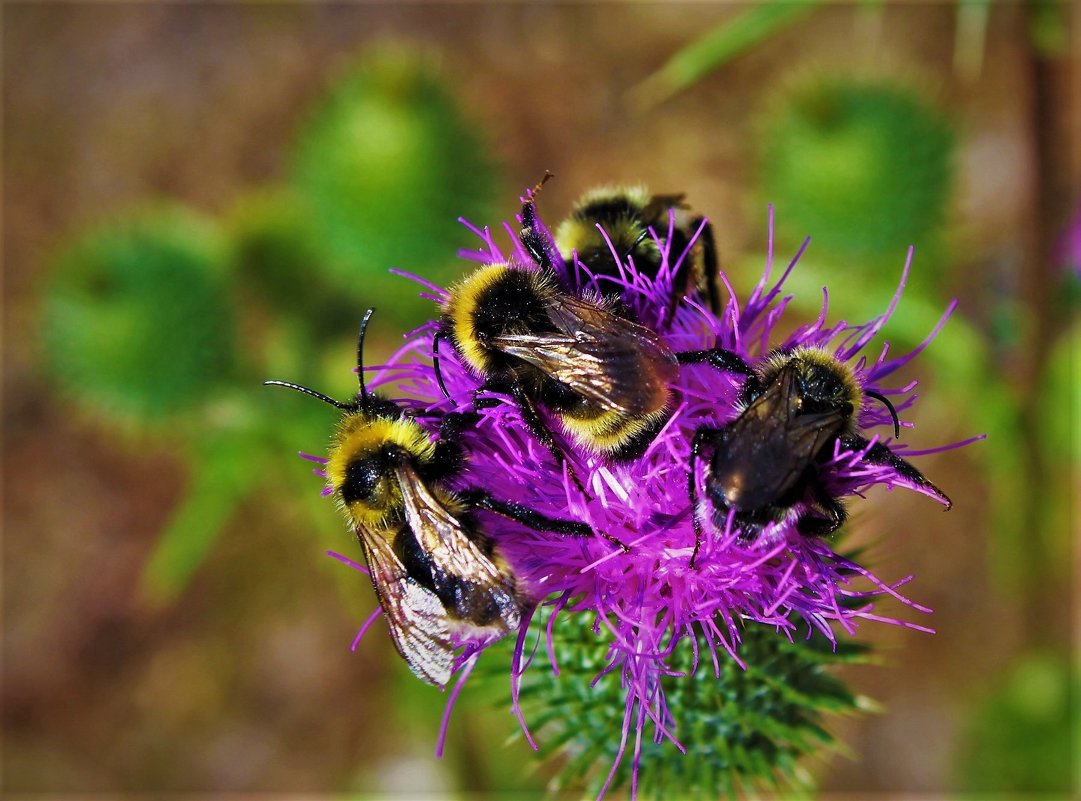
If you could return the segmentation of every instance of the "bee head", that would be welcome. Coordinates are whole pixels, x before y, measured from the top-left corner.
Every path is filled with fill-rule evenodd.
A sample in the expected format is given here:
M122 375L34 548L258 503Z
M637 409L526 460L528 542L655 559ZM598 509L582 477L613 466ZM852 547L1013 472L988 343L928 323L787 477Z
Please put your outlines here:
M364 383L363 346L366 329L375 310L370 308L363 317L357 341L357 370L359 387L355 398L349 402L338 401L307 387L285 381L265 381L265 385L283 386L312 396L341 410L343 414L332 440L325 469L328 486L354 524L379 526L401 515L402 498L395 466L404 459L427 465L434 457L435 447L418 423L405 415L396 402L368 392Z
M800 347L791 351L774 353L767 359L761 374L762 385L768 384L783 370L791 370L803 412L814 413L841 410L846 418L846 433L855 433L857 420L865 395L882 402L887 408L894 424L895 436L899 435L899 421L895 410L889 399L877 392L862 389L851 368L831 353L820 348Z
M403 503L397 467L405 461L426 465L435 457L435 446L417 422L409 418L377 416L360 411L345 415L337 429L325 469L328 486L349 518L356 524L380 528L401 517Z
M847 409L849 413L853 413L860 407L861 391L848 367L831 355L820 351L809 351L808 353L794 358L793 362L798 390L807 411L823 411L839 409Z
M395 484L392 464L386 452L376 451L367 454L357 455L346 463L341 482L336 488L341 502L352 517L367 522L369 517L385 517L400 504L400 495Z

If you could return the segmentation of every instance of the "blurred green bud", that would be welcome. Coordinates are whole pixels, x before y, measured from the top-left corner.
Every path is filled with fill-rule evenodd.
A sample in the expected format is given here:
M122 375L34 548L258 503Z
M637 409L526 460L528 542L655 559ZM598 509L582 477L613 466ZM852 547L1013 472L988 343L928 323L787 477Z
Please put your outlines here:
M357 303L339 289L328 279L323 264L329 257L322 244L318 229L307 205L299 200L295 194L283 188L272 188L242 197L225 222L234 269L241 289L252 294L271 308L276 316L289 315L303 321L304 328L315 341L331 338L338 338L355 327L360 314Z
M228 215L225 223L237 277L244 286L251 287L263 300L276 307L311 311L309 297L318 284L316 266L322 256L316 227L305 206L286 190L276 188L245 195Z
M233 361L232 311L224 276L225 252L219 233L208 221L185 209L170 207L143 212L132 218L94 228L76 239L53 260L43 300L41 334L46 368L63 390L79 404L120 422L151 423L202 402L210 391L229 377Z
M909 244L925 247L933 242L945 218L949 200L955 135L946 119L911 90L882 83L836 78L800 83L777 100L765 120L760 141L761 182L766 201L775 204L787 230L813 234L815 252L897 265Z
M324 265L342 289L363 303L390 293L397 300L386 310L400 320L416 315L417 321L431 316L429 303L407 303L419 291L401 278L388 275L388 268L400 268L442 283L461 271L455 251L473 241L457 220L460 215L484 225L489 218L496 177L480 129L465 118L439 72L427 57L406 48L385 48L369 53L337 82L299 131L291 165L292 183L298 195L309 204L321 244L330 257ZM406 301L407 309L400 308L399 297Z

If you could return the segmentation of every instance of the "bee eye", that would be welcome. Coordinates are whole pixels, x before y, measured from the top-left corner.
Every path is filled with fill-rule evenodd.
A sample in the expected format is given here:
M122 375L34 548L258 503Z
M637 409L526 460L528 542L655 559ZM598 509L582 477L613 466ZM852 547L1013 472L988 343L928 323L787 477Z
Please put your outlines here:
M355 502L371 503L375 500L380 482L386 474L386 461L382 454L374 454L353 459L347 466L345 479L341 487L342 500L347 504Z

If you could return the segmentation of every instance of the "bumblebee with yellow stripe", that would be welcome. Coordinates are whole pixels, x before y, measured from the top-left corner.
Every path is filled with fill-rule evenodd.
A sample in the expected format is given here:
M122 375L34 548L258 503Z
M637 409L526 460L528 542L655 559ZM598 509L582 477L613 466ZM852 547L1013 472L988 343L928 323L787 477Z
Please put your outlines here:
M722 311L718 282L718 261L712 226L702 215L694 213L684 201L684 194L653 195L643 186L603 186L587 192L575 205L570 215L557 226L554 236L556 248L568 263L575 257L595 276L619 277L620 271L617 260L624 263L631 259L637 272L656 278L664 259L662 248L667 249L669 262L678 269L672 277L672 295L669 302L669 313L685 295L697 292L704 297L715 315ZM535 221L532 196L523 210L523 237L528 247Z
M574 536L592 536L592 530L585 523L550 518L516 503L498 500L478 488L452 492L443 485L460 471L466 456L459 440L470 422L470 415L452 414L443 417L437 442L394 402L366 391L362 360L364 333L374 310L368 309L359 332L357 356L360 389L354 401L343 403L308 388L282 381L264 382L304 392L344 412L333 436L325 469L328 487L357 534L370 570L371 579L397 649L416 676L433 685L446 685L454 668L456 642L464 638L495 639L519 627L527 601L519 591L515 576L492 539L483 532L473 513L478 509L491 511L533 528Z
M574 296L559 289L552 271L510 262L482 266L452 288L443 308L442 323L434 344L436 372L441 387L446 394L438 359L438 341L448 338L471 370L484 379L474 402L484 403L483 393L508 394L519 408L526 425L562 464L565 459L537 411L538 404L556 415L563 428L579 447L617 461L633 459L642 453L671 414L671 385L678 375L678 359L656 333L619 315L604 301Z
M562 465L566 460L536 408L541 404L557 416L566 434L581 448L620 463L640 457L670 417L673 406L672 385L678 377L680 364L707 363L723 371L749 375L752 371L737 354L719 348L674 354L656 332L631 320L618 299L581 296L559 288L553 267L553 243L542 231L535 217L535 195L551 176L548 172L528 195L522 209L521 243L538 266L509 262L484 265L451 288L443 307L440 327L433 341L433 363L441 390L448 395L440 370L439 342L448 338L471 370L485 379L475 395L474 404L492 402L483 396L487 392L509 395L520 409L525 424Z

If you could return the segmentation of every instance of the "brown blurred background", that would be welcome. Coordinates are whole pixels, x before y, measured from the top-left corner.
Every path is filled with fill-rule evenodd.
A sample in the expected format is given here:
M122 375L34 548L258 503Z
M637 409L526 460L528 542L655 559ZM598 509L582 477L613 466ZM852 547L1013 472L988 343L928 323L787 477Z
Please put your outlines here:
M517 726L503 703L467 689L442 762L431 758L443 698L410 678L377 627L354 655L347 646L375 603L365 579L322 555L326 546L349 550L348 535L294 450L319 451L333 417L260 391L261 378L302 379L334 395L349 393L351 340L364 303L403 308L373 323L372 362L427 313L407 281L334 292L350 269L350 244L317 227L332 214L315 202L316 246L334 249L318 279L304 238L276 284L232 283L224 306L233 356L191 367L190 401L128 399L85 345L67 283L79 281L80 237L167 203L209 230L205 261L253 237L298 219L265 199L327 184L319 164L352 157L330 151L333 96L354 69L417 55L454 104L431 163L446 166L461 147L488 183L448 173L431 194L393 195L405 176L384 175L390 217L375 224L394 235L371 275L393 265L445 280L458 272L453 240L428 231L461 213L491 226L513 216L520 191L551 169L542 209L553 223L581 191L601 181L645 182L658 191L680 191L712 219L725 266L745 294L762 266L767 203L775 203L782 258L813 228L786 213L786 179L770 161L789 98L816 81L843 79L902 86L950 130L941 210L917 245L911 300L902 300L894 338L913 346L952 296L961 300L958 316L909 373L923 384L909 443L924 448L986 431L990 441L919 462L956 503L950 516L915 494L873 492L855 515L853 542L874 544L870 564L887 579L916 573L908 594L934 609L935 636L865 623L859 636L878 645L885 664L848 669L853 689L880 702L885 713L827 721L852 752L810 764L824 792L913 797L990 790L1068 792L1077 751L1072 637L1077 635L1076 556L1076 270L1059 246L1079 205L1077 28L1067 4L982 5L982 17L953 4L825 6L743 41L671 97L650 97L642 82L704 33L732 24L749 6L708 4L233 5L21 4L3 8L4 447L3 452L3 786L6 794L245 791L533 796L546 774L524 775L525 748L502 744ZM904 257L903 244L879 267L879 255L815 240L795 280L813 314L820 284L830 284L838 320L884 309ZM168 329L132 373L160 382L186 374ZM995 738L1030 724L1058 744L1031 752ZM1000 784L992 777L998 747L1022 764ZM393 246L412 237L439 243L443 257ZM388 85L416 79L411 68L386 67ZM210 363L221 377L204 391L198 380ZM299 298L287 324L275 298ZM186 549L185 526L210 540ZM181 286L162 306L183 305L189 293ZM295 246L268 236L272 256ZM197 310L181 318L207 331ZM254 256L237 270L261 270Z

